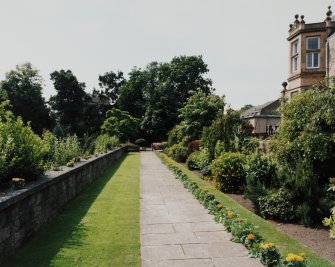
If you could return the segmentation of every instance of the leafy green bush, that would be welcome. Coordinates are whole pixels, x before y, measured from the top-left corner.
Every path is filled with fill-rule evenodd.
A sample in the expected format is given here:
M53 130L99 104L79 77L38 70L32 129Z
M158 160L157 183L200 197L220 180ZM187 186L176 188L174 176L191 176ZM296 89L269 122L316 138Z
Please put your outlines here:
M256 152L259 146L259 138L255 137L247 137L245 138L241 138L239 141L239 149L242 153L246 154L250 154Z
M323 224L328 227L330 227L330 238L331 238L335 239L335 198L333 201L333 205L334 205L331 210L331 215L329 218L325 218L323 221ZM330 178L330 182L329 191L331 191L335 192L335 178Z
M99 153L105 153L110 150L118 146L119 144L119 139L115 136L110 136L106 134L101 134L103 135L99 135L95 141L95 151Z
M25 185L26 183L25 179L19 178L12 178L11 182L12 186L13 189L16 190L22 189Z
M245 181L245 172L243 166L245 159L242 153L234 153L228 152L223 154L219 157L213 161L211 166L213 178L214 179L216 188L224 192L243 192L243 185Z
M44 149L43 143L40 137L33 132L29 124L25 125L21 118L14 119L11 113L2 112L0 114L0 149L1 153L0 158L0 184L9 183L13 177L21 177L27 180L31 180L35 179L44 172L45 168L44 161L46 151Z
M256 213L259 213L258 198L262 196L266 196L269 192L269 189L273 187L276 183L276 166L269 157L260 154L257 152L247 157L246 163L244 167L246 173L245 194L253 203Z
M186 162L186 160L190 152L188 148L183 146L180 144L179 144L174 153L173 158L175 160L178 162Z
M78 160L82 154L82 150L78 139L76 135L72 136L69 136L63 139L61 139L56 137L52 137L50 140L51 143L49 152L51 159L50 158L52 165L57 166L64 165L69 161L73 159Z
M198 165L198 160L200 152L198 151L194 151L196 152L191 153L187 159L186 162L186 166L187 164L188 169L193 170L198 170L200 169Z
M147 145L147 141L145 139L141 138L139 140L138 138L135 142L135 144L141 147L146 147Z
M215 151L214 156L215 154L215 158L217 158L224 153L225 153L225 145L223 141L218 140L215 146Z
M285 222L292 221L296 216L295 210L292 204L292 200L289 192L282 188L278 192L272 193L266 196L260 197L258 198L259 203L259 207L261 216L266 219L274 219L279 220Z
M204 170L205 168L208 169L208 167L210 164L210 156L208 150L209 149L203 148L199 150L201 151L196 151L192 153L191 153L186 162L189 169Z

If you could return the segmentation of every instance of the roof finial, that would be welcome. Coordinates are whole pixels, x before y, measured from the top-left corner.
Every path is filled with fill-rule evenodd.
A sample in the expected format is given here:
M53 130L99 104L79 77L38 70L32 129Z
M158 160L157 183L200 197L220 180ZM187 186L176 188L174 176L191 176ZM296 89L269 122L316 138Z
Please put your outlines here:
M326 14L329 19L332 15L332 13L331 6L328 6L328 10Z
M302 15L299 17L301 18L301 22L304 23L305 23L304 18L306 16Z
M298 20L299 16L297 13L295 16L295 23L298 23L300 21Z
M284 90L286 90L286 88L288 84L285 80L282 84Z

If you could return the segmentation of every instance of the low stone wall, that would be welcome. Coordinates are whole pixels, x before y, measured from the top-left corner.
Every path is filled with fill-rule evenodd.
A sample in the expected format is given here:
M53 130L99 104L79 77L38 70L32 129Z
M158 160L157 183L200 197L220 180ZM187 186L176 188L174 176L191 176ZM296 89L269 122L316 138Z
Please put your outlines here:
M0 196L0 263L15 252L17 248L21 247L40 227L48 222L55 217L66 204L77 196L95 180L101 176L107 169L125 153L125 148L120 148L106 154L86 160L82 160L74 168L63 167L63 171L49 171L35 182L22 189Z

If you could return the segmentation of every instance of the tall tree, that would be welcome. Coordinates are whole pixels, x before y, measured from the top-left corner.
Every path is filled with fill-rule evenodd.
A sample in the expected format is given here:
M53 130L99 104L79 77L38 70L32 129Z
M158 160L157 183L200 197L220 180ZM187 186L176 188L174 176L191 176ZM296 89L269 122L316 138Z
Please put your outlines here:
M123 76L123 72L119 71L116 73L112 71L111 71L99 76L99 85L102 89L105 96L106 96L110 99L111 103L113 103L118 99L120 86L121 87L125 82L125 80Z
M119 89L119 96L115 104L117 108L128 111L133 117L140 118L144 115L145 111L145 103L143 94L143 90L147 83L147 77L146 72L139 69L135 68L128 74L129 78Z
M137 133L138 135L138 124L139 120L131 116L129 112L121 110L114 108L109 110L106 115L106 119L103 124L101 128L103 134L107 134L111 136L117 136L120 140L124 142L129 140L134 142L137 137L138 139Z
M7 73L4 80L0 82L0 100L2 101L9 100L11 104L11 110L15 116L21 116L24 122L31 122L31 126L35 133L40 134L42 133L43 129L50 129L52 125L52 121L45 100L42 96L42 87L43 81L38 70L33 67L31 63L24 63L26 64L19 65L13 70Z
M186 105L180 109L180 113L179 117L182 120L180 124L183 132L184 136L187 136L190 140L194 140L199 139L202 131L203 127L210 126L212 122L215 118L217 116L218 112L222 110L224 105L224 98L220 98L219 96L211 94L207 95L203 92L198 92L192 96L188 99Z
M67 132L81 136L85 133L86 129L85 128L84 112L87 101L87 95L85 92L85 83L80 83L70 70L62 70L56 71L50 74L52 80L57 94L50 98L50 104L52 108L56 113L56 117L61 126L65 128Z

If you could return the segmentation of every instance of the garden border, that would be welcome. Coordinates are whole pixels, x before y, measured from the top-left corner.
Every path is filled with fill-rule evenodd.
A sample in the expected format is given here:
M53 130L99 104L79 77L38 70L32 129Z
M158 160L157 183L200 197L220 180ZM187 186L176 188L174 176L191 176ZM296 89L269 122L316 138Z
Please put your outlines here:
M0 263L4 261L7 257L11 255L28 240L33 236L34 232L54 218L66 204L75 198L95 180L99 178L106 170L126 152L126 147L121 147L105 154L99 155L90 159L79 162L73 168L62 166L63 171L48 171L35 182L20 190L14 191L0 197Z
M268 242L274 240L281 254L287 255L281 263L282 265L284 260L294 260L296 255L288 252L294 252L292 253L306 252L308 262L308 266L335 266L333 263L318 255L313 251L296 240L288 236L263 219L256 215L245 209L233 200L204 181L173 160L163 153L156 153L159 158L163 161L176 176L176 178L181 180L186 188L188 188L203 205L208 208L210 213L216 216L217 221L225 224L226 228L229 228L232 221L228 217L226 211L232 211L236 220L240 216L243 221L247 220L255 225L259 225L266 233L264 237L264 242ZM217 202L222 208L222 212L218 211ZM264 243L268 249L272 243ZM257 257L261 256L254 253L257 251L250 251ZM245 243L241 239L239 242ZM269 236L269 232L271 232L270 238ZM259 235L258 238L263 239ZM288 264L287 266L292 266ZM234 238L235 241L238 241Z

